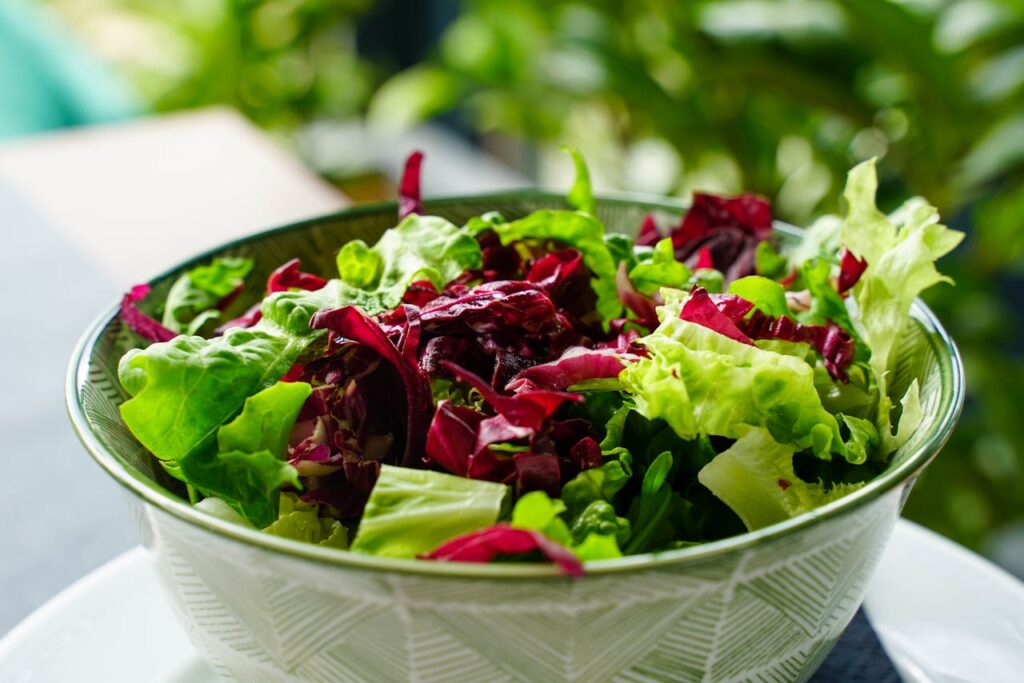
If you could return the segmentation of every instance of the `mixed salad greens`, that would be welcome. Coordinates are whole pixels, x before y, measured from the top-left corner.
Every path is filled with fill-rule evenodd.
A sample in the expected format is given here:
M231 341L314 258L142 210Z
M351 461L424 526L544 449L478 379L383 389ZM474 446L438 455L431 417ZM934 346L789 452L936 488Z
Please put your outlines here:
M570 149L578 171L564 210L545 209L511 220L492 211L460 225L424 213L419 192L420 153L410 156L401 186L398 222L372 247L357 239L341 246L332 279L301 271L298 259L281 265L266 281L266 297L246 310L238 295L254 264L243 258L218 258L179 277L152 318L138 306L150 290L141 284L123 297L122 319L148 346L129 351L120 361L119 378L130 397L120 408L125 424L201 509L271 534L379 556L454 561L547 560L576 575L582 562L682 547L757 529L813 509L853 491L878 474L922 419L916 381L902 396L891 396L887 386L895 343L908 321L911 302L923 289L945 280L934 264L963 237L939 223L936 210L916 199L888 217L875 206L876 176L873 160L851 170L845 192L847 215L819 219L796 247L781 250L773 241L770 205L755 194L729 198L698 193L681 221L647 215L635 239L606 231L598 217L583 157Z

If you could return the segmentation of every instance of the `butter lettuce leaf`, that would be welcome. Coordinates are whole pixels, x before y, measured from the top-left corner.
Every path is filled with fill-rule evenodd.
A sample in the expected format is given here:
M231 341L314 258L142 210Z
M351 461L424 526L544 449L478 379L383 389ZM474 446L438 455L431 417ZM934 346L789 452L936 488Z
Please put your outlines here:
M510 490L506 485L430 471L383 465L368 501L356 536L351 549L356 552L395 558L412 558L431 551L452 538L491 526L497 522Z
M349 241L339 252L336 259L341 279L332 279L322 288L311 291L290 291L274 293L261 303L262 318L295 336L314 336L322 333L309 329L309 323L316 311L352 305L369 315L390 311L399 305L408 287L415 280L430 280L439 290L467 270L480 267L482 257L479 245L468 230L459 227L440 217L411 214L396 226L386 231L374 247L369 247L361 240Z
M264 528L277 518L279 491L284 484L300 487L297 469L266 449L251 453L237 450L220 451L211 447L197 449L178 462L181 478L206 496L217 496L257 528Z
M140 442L164 463L169 472L176 477L176 462L214 437L219 427L239 412L248 397L274 384L288 371L303 348L304 342L286 335L275 334L259 329L236 329L227 330L223 336L211 339L192 336L179 336L169 341L130 351L120 361L118 372L122 385L132 397L119 407L125 423Z
M165 302L162 324L176 333L195 334L221 316L217 307L220 302L241 287L253 266L252 260L245 258L224 257L215 259L209 264L196 267L181 275L172 285Z
M285 461L287 439L299 412L311 391L310 384L300 383L278 383L247 398L240 414L217 430L216 445L211 441L205 442L178 461L181 479L205 495L218 497L254 525L261 528L271 524L278 516L279 489L285 484L300 487L297 470Z
M349 242L338 252L337 263L341 281L352 287L372 293L379 302L379 310L363 310L370 315L394 308L399 304L410 283L417 280L430 280L439 290L468 269L478 268L481 264L481 250L477 242L469 232L440 217L411 214L385 233L372 249L359 239Z

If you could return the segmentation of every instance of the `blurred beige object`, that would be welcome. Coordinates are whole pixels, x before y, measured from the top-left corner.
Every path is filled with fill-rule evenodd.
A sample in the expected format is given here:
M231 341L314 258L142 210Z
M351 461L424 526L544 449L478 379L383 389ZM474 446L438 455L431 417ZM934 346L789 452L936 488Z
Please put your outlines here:
M153 276L194 253L252 232L344 208L349 201L235 112L218 108L181 114L140 119L124 123L81 128L17 140L0 145L0 182L14 189L36 211L120 285L127 285Z

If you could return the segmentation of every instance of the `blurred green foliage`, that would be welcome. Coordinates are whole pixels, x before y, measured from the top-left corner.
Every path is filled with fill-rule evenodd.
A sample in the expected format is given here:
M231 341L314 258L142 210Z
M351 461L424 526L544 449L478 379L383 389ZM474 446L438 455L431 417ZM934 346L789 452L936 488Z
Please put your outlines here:
M123 73L150 107L160 112L217 104L235 107L257 123L268 128L291 129L317 117L349 117L363 110L377 77L374 68L356 54L355 21L373 0L56 0L45 0L79 35L87 45Z
M957 289L938 288L927 297L961 345L967 367L970 403L949 447L922 478L908 505L908 515L966 544L983 547L987 533L1024 516L1024 421L1017 413L1024 404L1024 309L1017 303L1024 294L1024 3L1017 0L739 0L700 2L594 0L590 2L472 0L444 36L433 60L391 78L375 95L370 111L375 120L401 122L463 105L479 129L581 146L606 185L646 191L685 193L694 188L734 192L749 188L773 197L778 217L801 225L820 212L836 210L846 170L862 158L882 156L882 203L892 207L909 195L922 195L941 208L947 220L970 230L971 240L943 265L958 281Z

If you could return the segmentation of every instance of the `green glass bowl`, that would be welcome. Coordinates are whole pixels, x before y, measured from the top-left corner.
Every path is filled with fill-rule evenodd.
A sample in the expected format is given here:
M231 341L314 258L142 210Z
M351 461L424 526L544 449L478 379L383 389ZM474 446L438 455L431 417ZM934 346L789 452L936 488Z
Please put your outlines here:
M881 475L857 491L817 510L757 531L703 545L588 564L586 577L574 581L541 564L460 564L377 558L278 538L219 520L191 507L178 488L123 425L117 408L127 397L117 380L117 361L134 343L113 304L88 330L72 356L65 396L72 424L92 458L133 495L128 497L142 538L191 637L219 672L242 681L394 681L804 680L826 656L863 599L869 579L916 477L945 444L961 411L964 387L962 365L955 345L926 306L915 301L911 323L900 340L890 386L898 397L915 377L920 383L924 422ZM305 270L330 275L338 247L356 237L372 243L397 220L395 203L359 207L247 237L195 257L153 280L150 301L161 301L178 274L217 255L246 256L255 261L243 300L257 300L268 272L290 258L301 258ZM424 209L458 223L493 209L512 219L540 208L565 208L561 196L533 191L428 200ZM677 217L686 206L667 199L614 195L598 200L597 211L610 230L632 234L649 211ZM797 229L777 224L776 231L784 241L800 235Z

